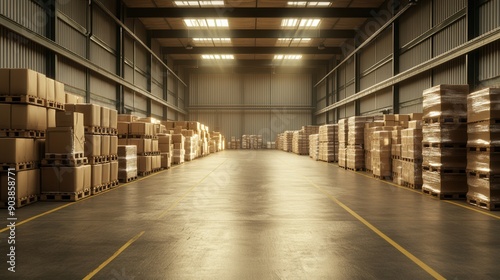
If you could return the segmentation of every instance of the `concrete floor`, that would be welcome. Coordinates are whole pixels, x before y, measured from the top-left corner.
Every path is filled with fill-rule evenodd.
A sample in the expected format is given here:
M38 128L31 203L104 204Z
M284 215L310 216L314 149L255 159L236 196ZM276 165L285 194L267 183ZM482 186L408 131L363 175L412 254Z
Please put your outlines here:
M500 213L471 209L464 203L452 204L382 182L364 175L341 169L337 165L313 161L308 157L277 151L226 151L197 160L77 203L39 203L17 210L18 222L59 207L64 207L18 226L16 230L16 274L6 271L7 231L1 232L0 253L1 257L0 279L81 279L90 274L95 279L393 279L430 279L441 276L450 279L498 279L500 272ZM7 224L7 210L0 210L0 218Z

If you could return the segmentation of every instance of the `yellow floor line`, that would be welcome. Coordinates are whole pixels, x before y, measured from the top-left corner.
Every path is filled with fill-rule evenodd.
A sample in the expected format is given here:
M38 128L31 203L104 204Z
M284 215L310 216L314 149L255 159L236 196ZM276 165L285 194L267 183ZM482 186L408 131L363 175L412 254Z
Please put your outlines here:
M190 193L206 179L211 174L223 164L228 160L226 159L214 169L205 176L194 185L188 189L188 190L183 196L178 199L168 208L161 213L160 214L158 217L158 219L160 219L164 217L173 209Z
M500 216L498 216L494 214L488 212L484 212L488 210L483 210L479 208L470 207L466 205L463 205L459 203L452 201L447 200L443 200L444 202L452 204L466 209L492 217L498 219L500 219Z
M84 276L83 280L88 280L95 276L95 275L111 262L117 257L133 243L145 233L145 231L142 231L131 239L121 247L110 257L100 265L94 270L85 277Z
M340 206L374 232L386 241L424 270L436 279L446 279L441 275L433 269L400 245L382 232L354 211L317 185L311 181L307 177L306 179L309 183L320 191L324 194L331 200Z

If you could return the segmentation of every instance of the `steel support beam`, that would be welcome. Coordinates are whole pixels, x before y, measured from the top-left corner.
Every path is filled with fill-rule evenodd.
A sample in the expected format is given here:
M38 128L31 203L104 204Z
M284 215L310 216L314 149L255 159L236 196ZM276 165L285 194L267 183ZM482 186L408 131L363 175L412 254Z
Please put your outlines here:
M467 40L472 40L478 36L479 32L479 6L476 0L468 0L467 13ZM479 82L479 76L478 51L472 51L467 54L466 60L467 76L467 81L471 90L475 89Z
M163 47L162 49L164 53L169 55L176 54L189 54L193 55L200 54L341 54L341 49L336 47L334 48L327 48L323 50L320 50L316 47L196 47L192 49L187 49L183 47Z
M117 29L116 38L117 45L116 46L116 73L119 77L124 78L124 40L123 31L120 25L117 25L116 28ZM124 99L123 86L117 82L116 87L116 103L115 107L119 114L123 114L125 112L124 105ZM118 0L117 5L117 12L118 18L121 22L123 19L123 11L122 2Z
M393 22L392 28L393 42L393 56L392 65L393 75L399 74L400 53L399 46L400 42L399 29L399 18ZM393 114L399 114L400 103L400 99L399 84L394 84L392 87L392 93Z
M253 29L249 30L238 29L232 30L194 30L177 29L173 30L151 30L151 34L152 38L353 38L356 34L356 30L325 30L327 29L319 30L257 30Z

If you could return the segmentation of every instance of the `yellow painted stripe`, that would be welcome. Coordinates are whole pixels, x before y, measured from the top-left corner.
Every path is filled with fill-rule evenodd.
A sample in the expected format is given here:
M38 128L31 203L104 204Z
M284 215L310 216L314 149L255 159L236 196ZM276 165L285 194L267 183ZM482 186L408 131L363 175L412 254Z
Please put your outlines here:
M500 219L500 216L498 216L494 214L487 212L486 211L488 210L483 210L479 208L470 207L456 202L447 200L443 200L444 202L458 206L469 210L474 211L478 213L492 217L498 219Z
M194 185L188 189L188 190L183 196L178 199L169 207L161 213L160 214L158 217L158 219L160 219L164 217L173 209L190 193L206 179L211 174L223 164L228 160L226 159L220 164L205 176Z
M162 171L161 171L139 179L137 180L122 184L120 184L116 187L107 190L94 195L89 196L77 201L68 203L64 205L55 208L47 211L43 213L33 216L18 223L16 223L16 226L19 226L39 218L55 212L67 207L86 200L89 199L93 198L111 191L113 191L123 187L143 180L160 174L167 171L168 171L181 165L178 165ZM0 233L9 230L9 229L10 228L6 227L0 230Z
M424 270L436 279L446 279L441 275L429 266L408 251L396 242L382 232L354 211L317 185L311 181L307 178L306 178L310 183L312 185L345 210L357 219L374 232L398 250Z
M88 280L92 278L93 277L107 265L111 262L117 257L133 243L145 233L145 231L142 231L131 239L121 247L110 257L100 265L94 270L85 277L84 276L83 280Z

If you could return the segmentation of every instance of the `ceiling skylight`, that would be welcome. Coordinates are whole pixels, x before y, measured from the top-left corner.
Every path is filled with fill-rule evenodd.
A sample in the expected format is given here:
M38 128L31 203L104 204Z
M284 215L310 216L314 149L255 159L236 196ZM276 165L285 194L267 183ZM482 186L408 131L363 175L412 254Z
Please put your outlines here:
M194 38L192 39L195 45L200 46L217 46L230 45L231 43L231 39L229 38Z
M285 55L279 54L274 56L274 59L279 60L298 60L302 58L302 55Z
M187 27L190 28L211 28L228 27L228 20L226 19L212 18L210 19L185 19L183 20Z
M321 19L299 19L289 18L287 19L283 19L281 23L282 28L283 27L290 27L307 28L311 28L318 27L321 21Z
M224 1L174 1L174 3L176 6L183 7L197 7L216 6L224 6Z
M297 7L328 7L332 4L331 2L317 1L288 1L287 4L288 6Z
M201 55L202 59L213 60L232 60L234 59L234 55L228 54L220 54L222 55L216 54L208 54L206 55Z
M280 46L293 46L306 45L310 44L311 40L311 38L278 38L277 45Z

